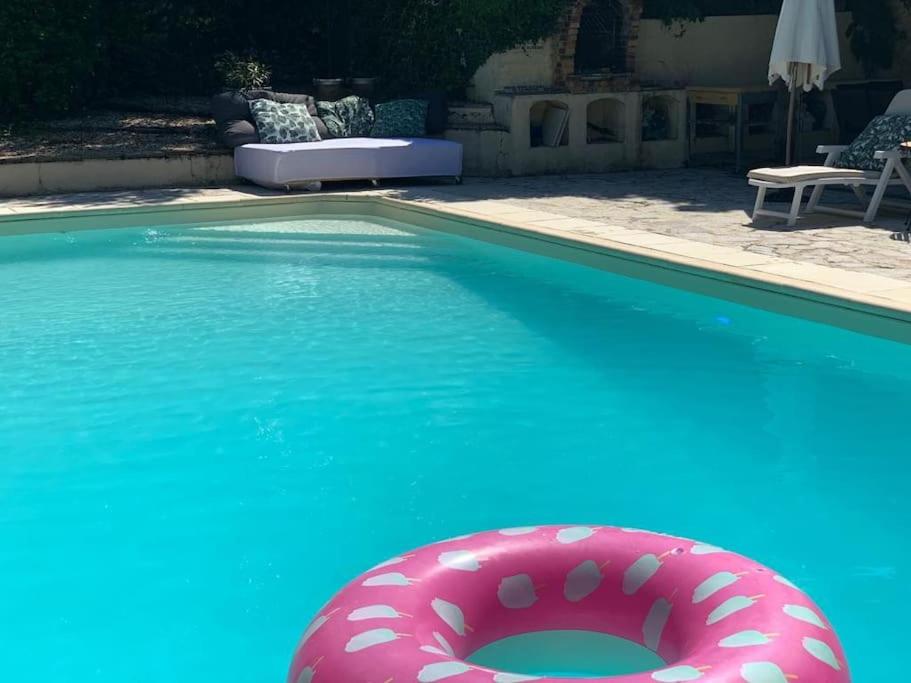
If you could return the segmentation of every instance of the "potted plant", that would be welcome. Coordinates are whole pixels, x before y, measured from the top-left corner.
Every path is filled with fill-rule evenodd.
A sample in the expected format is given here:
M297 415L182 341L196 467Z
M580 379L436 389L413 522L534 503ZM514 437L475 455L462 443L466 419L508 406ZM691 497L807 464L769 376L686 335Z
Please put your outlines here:
M271 69L251 53L239 55L231 51L226 51L217 58L214 66L222 81L223 86L228 89L240 92L257 89L270 89L269 84L271 80Z

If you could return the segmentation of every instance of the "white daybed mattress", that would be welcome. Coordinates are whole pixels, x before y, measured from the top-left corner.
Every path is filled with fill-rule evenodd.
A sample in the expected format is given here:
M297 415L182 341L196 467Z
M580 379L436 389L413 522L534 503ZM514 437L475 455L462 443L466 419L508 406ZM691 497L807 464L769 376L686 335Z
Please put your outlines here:
M340 138L307 143L275 144L246 144L235 149L234 162L237 175L264 186L282 188L300 183L328 180L371 179L442 176L462 176L462 144L446 140L421 138Z

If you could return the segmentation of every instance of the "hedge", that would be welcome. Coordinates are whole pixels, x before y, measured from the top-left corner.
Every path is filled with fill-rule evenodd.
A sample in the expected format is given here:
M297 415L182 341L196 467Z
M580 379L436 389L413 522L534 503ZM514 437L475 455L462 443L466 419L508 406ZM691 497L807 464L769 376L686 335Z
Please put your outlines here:
M272 69L274 87L308 87L311 78L319 76L379 76L386 87L402 92L431 88L460 92L476 70L491 54L550 35L569 0L273 0L267 3L249 0L0 0L0 119L48 116L90 105L106 97L136 94L209 94L221 85L214 64L228 52L255 57ZM890 66L895 42L901 38L889 0L839 0L854 13L850 44L870 71ZM713 10L731 13L773 10L781 0L645 0L645 14L668 21L697 21Z

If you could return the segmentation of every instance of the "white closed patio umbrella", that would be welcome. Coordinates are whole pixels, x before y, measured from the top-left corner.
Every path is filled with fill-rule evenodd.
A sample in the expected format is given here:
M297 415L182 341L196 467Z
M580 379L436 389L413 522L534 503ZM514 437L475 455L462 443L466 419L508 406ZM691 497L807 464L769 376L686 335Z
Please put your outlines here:
M791 165L792 142L794 130L794 113L797 96L800 88L809 91L815 86L821 90L829 76L841 68L838 33L834 0L784 0L778 22L770 58L769 71L770 85L780 78L789 86L790 96L787 129L786 165Z

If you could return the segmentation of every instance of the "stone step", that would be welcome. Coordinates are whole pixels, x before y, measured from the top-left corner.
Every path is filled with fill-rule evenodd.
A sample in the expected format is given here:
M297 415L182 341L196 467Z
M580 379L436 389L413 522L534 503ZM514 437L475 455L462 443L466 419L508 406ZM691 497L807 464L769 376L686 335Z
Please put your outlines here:
M453 123L451 122L447 124L447 130L480 131L492 131L509 132L508 128L495 122L482 122L478 123L472 122L461 122Z
M492 103L486 102L456 102L449 105L449 111L448 122L450 126L462 127L468 125L494 125L495 121Z

